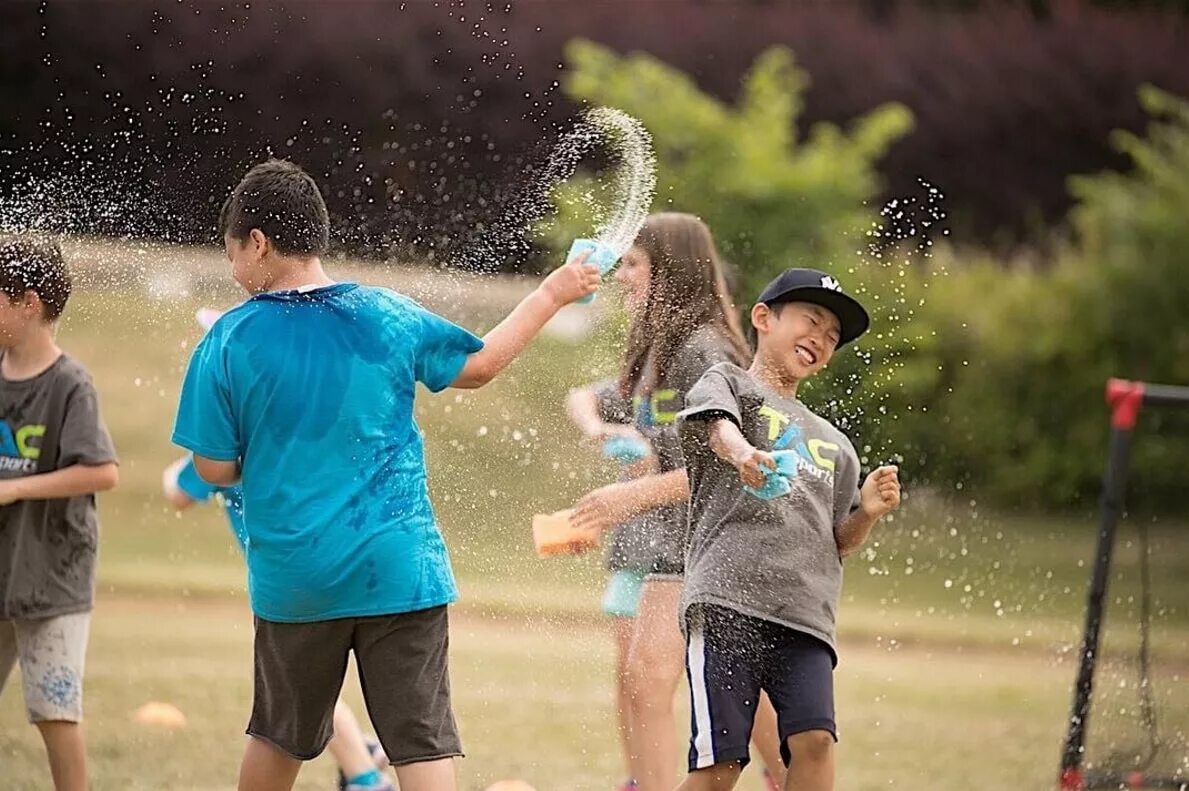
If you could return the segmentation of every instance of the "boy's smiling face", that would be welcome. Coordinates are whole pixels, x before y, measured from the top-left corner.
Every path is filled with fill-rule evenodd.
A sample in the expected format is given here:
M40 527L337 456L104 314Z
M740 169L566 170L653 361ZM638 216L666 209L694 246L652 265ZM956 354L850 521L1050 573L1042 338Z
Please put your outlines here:
M761 303L752 308L752 321L758 333L760 351L771 361L779 364L790 379L803 380L821 371L831 359L840 341L841 325L836 315L822 306L807 302L789 302L771 306Z

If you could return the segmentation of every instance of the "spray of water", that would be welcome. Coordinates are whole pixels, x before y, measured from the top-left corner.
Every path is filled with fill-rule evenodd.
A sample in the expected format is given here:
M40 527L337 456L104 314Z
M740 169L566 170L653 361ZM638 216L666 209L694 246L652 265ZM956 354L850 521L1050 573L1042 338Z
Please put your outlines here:
M561 136L540 165L527 168L524 178L507 204L508 209L477 242L468 246L449 261L454 268L470 271L494 271L506 255L526 255L530 252L529 231L555 210L552 195L556 187L574 176L581 162L598 149L609 156L605 205L594 213L595 224L593 238L607 245L620 255L630 247L648 214L656 184L655 160L650 135L638 120L618 109L599 107L589 111Z
M602 133L604 138L615 143L622 161L614 173L612 190L618 199L609 213L596 228L595 239L611 248L619 255L625 253L638 234L649 212L656 185L656 164L649 134L640 121L618 110L610 108L597 108L587 113L586 122Z

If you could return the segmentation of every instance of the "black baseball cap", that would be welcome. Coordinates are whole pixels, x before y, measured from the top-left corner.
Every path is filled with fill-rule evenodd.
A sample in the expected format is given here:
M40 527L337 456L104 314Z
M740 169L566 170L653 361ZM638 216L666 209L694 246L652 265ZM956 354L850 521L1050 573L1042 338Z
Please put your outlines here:
M797 301L812 303L830 310L838 318L840 326L839 348L865 333L870 326L870 318L865 308L854 298L844 292L839 282L833 277L822 271L805 268L792 268L783 272L768 284L758 297L757 302L769 305Z

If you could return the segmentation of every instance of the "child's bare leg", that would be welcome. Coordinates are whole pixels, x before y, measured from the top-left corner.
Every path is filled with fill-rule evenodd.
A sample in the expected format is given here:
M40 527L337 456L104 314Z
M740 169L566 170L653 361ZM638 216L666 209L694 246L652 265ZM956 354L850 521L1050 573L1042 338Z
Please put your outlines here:
M51 774L56 791L85 791L88 785L85 746L85 742L81 723L62 721L41 721L36 723L46 748Z
M780 752L780 739L776 711L766 693L762 692L757 709L752 734L752 744L760 755L764 765L777 788L783 788L785 784L786 770Z
M401 791L457 791L455 758L443 758L434 760L396 766L396 772Z
M690 772L676 791L729 791L734 788L743 770L738 762L726 762Z
M357 719L349 707L341 699L336 702L333 716L334 734L327 746L342 773L348 778L352 778L377 768L368 750L365 739Z
M628 681L628 659L635 622L634 618L617 617L613 619L616 650L616 686L617 726L622 746L628 778L635 778L637 758L632 752L631 725L631 704Z
M240 770L238 791L290 791L302 766L302 761L283 752L264 740L253 737L249 738Z
M645 583L629 659L629 693L631 704L631 724L632 754L637 757L638 769L635 777L641 791L671 791L677 782L678 748L673 708L674 694L685 669L685 643L678 626L677 613L681 591L681 582L652 580Z
M784 791L834 791L834 749L835 741L832 734L823 730L812 730L790 736L787 741L791 759L787 777L784 786Z

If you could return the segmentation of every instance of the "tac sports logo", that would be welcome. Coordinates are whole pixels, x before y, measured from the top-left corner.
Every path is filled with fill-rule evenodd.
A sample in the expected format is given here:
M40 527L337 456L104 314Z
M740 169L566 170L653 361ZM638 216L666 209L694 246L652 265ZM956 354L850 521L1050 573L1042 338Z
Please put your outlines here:
M46 431L45 425L37 424L28 424L14 428L6 421L0 421L0 472L9 472L30 473L35 471L41 450L40 443Z
M838 444L815 438L805 436L801 427L787 416L772 407L765 405L759 409L759 416L768 420L767 440L773 443L771 447L773 451L790 450L796 455L798 473L803 474L832 485L834 479L835 459L840 448Z

